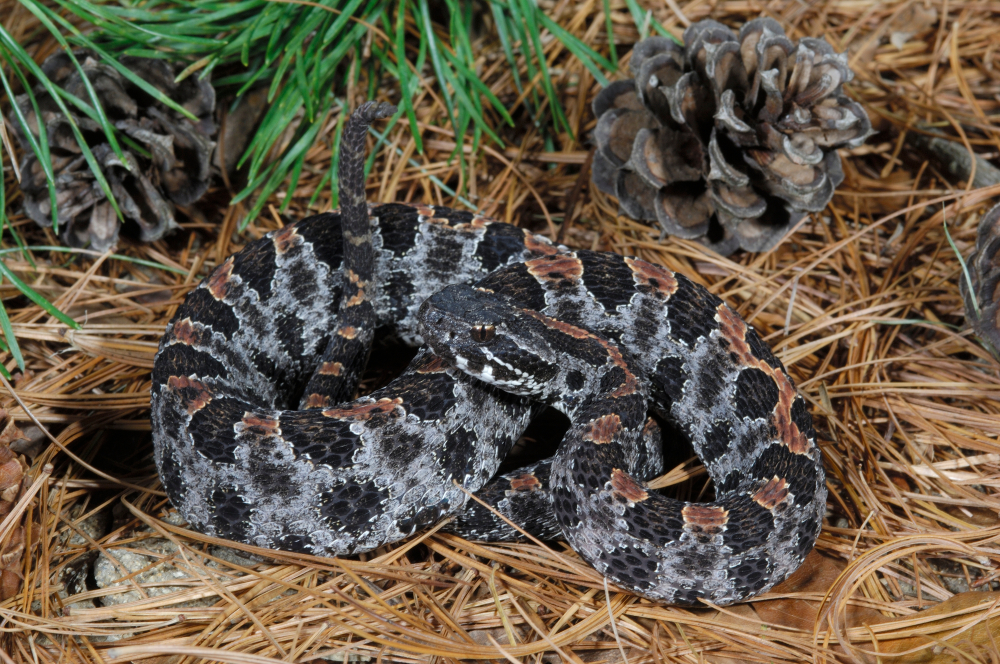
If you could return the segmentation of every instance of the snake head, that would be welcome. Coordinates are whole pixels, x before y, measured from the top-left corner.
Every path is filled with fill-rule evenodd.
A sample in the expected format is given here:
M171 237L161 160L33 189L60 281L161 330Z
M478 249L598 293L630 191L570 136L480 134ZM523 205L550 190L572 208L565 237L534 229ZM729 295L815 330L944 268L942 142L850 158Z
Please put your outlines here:
M451 285L425 300L418 314L421 335L436 354L467 374L513 394L546 398L552 380L560 371L559 362L543 332L543 327L527 312L500 295L468 285Z

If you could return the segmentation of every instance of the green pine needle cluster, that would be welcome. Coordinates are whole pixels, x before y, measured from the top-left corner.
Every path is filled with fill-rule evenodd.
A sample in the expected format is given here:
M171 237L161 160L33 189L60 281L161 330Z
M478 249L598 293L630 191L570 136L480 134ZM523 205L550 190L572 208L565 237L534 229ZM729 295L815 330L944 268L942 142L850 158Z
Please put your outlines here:
M38 0L21 1L66 48L86 48L165 103L169 101L116 62L121 55L161 58L188 65L180 76L211 76L217 90L239 96L258 86L267 85L269 109L240 163L249 167L249 183L233 202L257 196L248 218L259 212L268 196L283 185L294 191L307 152L337 101L337 93L346 90L349 76L359 80L362 66L369 69L368 81L373 85L385 76L398 81L401 108L411 127L420 152L422 148L413 102L429 63L457 136L471 131L476 143L484 135L499 145L504 145L485 118L486 109L513 127L509 112L476 75L472 45L473 3L459 0L428 0L266 0L118 3L83 0L54 0L54 8ZM541 131L571 132L542 50L543 32L551 33L603 83L615 65L554 22L531 0L493 0L488 2L500 41L521 92L527 81L540 79L540 88L529 91L528 106ZM26 88L29 80L40 82L62 104L70 104L100 124L116 152L122 139L100 108L92 91L88 100L64 94L48 81L23 49L0 30L0 55ZM301 113L303 117L293 138L277 158L271 157L274 146ZM369 36L371 57L352 68ZM32 147L41 158L48 154L44 138ZM434 24L431 15L448 15L448 26ZM526 82L518 74L522 58L527 68ZM74 24L94 26L82 32Z

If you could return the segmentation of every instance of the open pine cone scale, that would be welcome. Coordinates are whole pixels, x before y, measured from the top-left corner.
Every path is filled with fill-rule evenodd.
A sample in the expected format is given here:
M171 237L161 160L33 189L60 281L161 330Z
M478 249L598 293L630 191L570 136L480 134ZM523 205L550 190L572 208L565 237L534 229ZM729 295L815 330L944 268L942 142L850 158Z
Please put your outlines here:
M136 224L139 241L152 242L176 227L172 204L189 205L200 198L209 187L213 149L215 93L209 82L190 77L176 83L173 67L160 60L125 57L119 63L199 118L196 123L163 105L111 67L98 61L85 50L74 53L111 124L140 149L134 149L119 137L124 160L112 150L99 123L70 106L71 114L92 152L126 221ZM120 222L84 157L68 119L49 94L40 87L34 91L38 110L26 94L17 97L18 107L36 141L43 130L48 140L55 181L57 210L62 239L70 245L104 250L116 244ZM25 154L21 168L25 176L22 182L26 214L42 226L51 226L51 205L45 175L19 122L11 120ZM41 65L48 78L81 100L90 99L83 78L66 53L56 53Z
M638 220L658 223L665 234L698 240L724 255L741 248L751 251L769 250L805 213L823 210L844 177L835 148L862 143L872 130L864 109L843 94L841 85L853 76L844 59L822 40L805 38L793 45L776 21L764 17L746 24L737 36L728 28L710 19L692 25L684 34L685 47L663 37L651 37L636 45L629 65L635 78L614 83L601 92L592 105L597 118L594 181L602 191L618 197L621 211Z

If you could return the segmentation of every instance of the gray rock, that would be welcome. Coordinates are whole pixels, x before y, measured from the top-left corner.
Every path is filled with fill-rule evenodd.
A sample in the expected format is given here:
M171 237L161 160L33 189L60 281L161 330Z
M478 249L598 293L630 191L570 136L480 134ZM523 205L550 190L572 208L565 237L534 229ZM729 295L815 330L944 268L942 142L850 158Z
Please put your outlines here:
M157 562L178 554L177 546L168 540L157 538L152 538L134 543L128 549L115 547L109 548L97 558L94 567L94 577L98 588L122 588L125 592L110 594L103 597L101 601L105 606L122 604L139 601L143 597L135 588L135 584L143 585L143 590L148 597L156 597L180 592L184 586L170 583L194 578L181 565L180 561L173 559L169 562ZM179 608L209 606L218 601L214 596L202 599L179 602L175 606ZM128 575L134 575L128 580L120 580Z
M87 546L89 543L87 536L92 540L99 540L106 535L110 531L111 521L111 516L109 512L103 510L93 514L76 524L76 528L81 532L68 528L66 535L66 544L71 547L78 546ZM85 533L87 537L84 536L80 532Z

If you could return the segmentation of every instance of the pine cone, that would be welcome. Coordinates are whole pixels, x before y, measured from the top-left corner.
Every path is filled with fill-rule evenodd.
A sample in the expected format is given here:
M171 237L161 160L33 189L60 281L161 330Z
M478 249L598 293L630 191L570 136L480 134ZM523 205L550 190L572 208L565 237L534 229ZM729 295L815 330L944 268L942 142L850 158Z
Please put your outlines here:
M107 65L99 62L84 50L74 53L98 96L108 118L120 132L119 141L125 160L124 164L112 150L100 125L75 109L69 102L65 102L97 160L125 219L136 224L139 241L152 242L176 227L171 203L187 205L199 199L209 186L211 157L213 149L215 93L210 83L191 76L176 84L172 67L161 60L130 57L121 58L120 63L200 119L196 123L158 102ZM69 122L50 95L40 87L34 91L49 143L52 166L56 179L58 221L63 241L72 246L89 246L102 251L116 244L120 222L81 152ZM44 171L38 162L21 127L12 115L11 120L25 154L21 166L26 214L42 226L52 226L51 207ZM66 52L50 56L41 67L51 81L82 100L90 101L81 77ZM35 137L39 135L39 122L27 94L18 96L17 103ZM122 142L122 134L143 147L148 156Z
M966 263L971 283L971 291L964 273L959 275L959 284L964 303L966 319L977 335L996 358L1000 361L1000 204L997 204L980 218L975 246Z
M683 47L664 37L651 37L636 44L629 63L634 79L615 82L594 99L596 151L592 178L599 189L618 198L621 212L640 221L658 222L665 234L698 240L724 256L736 250L767 251L807 212L823 210L844 177L836 147L860 145L871 132L870 120L860 105L843 95L842 84L853 77L844 55L836 54L825 41L806 37L794 45L774 19L760 18L743 25L738 37L722 24L706 19L685 30Z
M23 434L4 409L0 408L0 523L4 520L21 498L28 483L25 478L28 466L23 457L12 451L10 446L12 442L23 438ZM22 560L26 549L25 530L22 517L21 523L0 534L0 602L18 593L21 585Z

